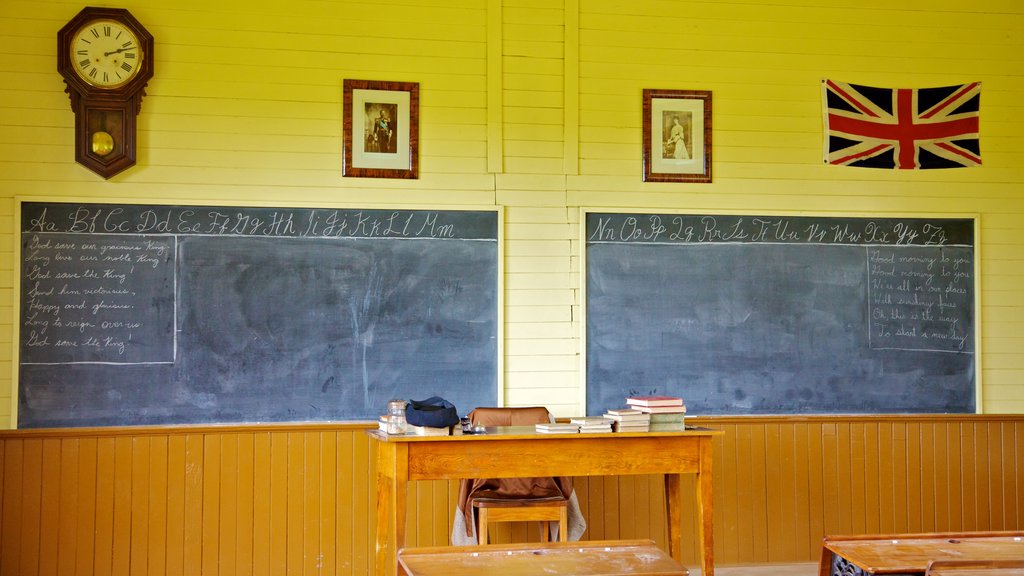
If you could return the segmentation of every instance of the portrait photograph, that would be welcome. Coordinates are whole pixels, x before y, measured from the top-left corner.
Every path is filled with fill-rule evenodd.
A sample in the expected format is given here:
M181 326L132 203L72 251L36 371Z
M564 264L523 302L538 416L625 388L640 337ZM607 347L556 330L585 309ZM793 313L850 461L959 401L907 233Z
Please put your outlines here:
M644 89L643 94L643 147L644 181L657 182L711 182L711 91L693 91Z
M343 176L350 177L395 178L418 178L418 83L353 80L345 80L343 100Z

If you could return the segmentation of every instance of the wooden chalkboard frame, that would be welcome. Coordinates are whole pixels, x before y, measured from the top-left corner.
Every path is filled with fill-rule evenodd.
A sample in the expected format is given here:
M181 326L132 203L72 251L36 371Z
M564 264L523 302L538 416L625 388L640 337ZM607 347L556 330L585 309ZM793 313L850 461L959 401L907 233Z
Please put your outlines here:
M973 413L983 413L982 318L981 309L981 219L978 213L938 213L932 212L910 213L814 212L760 211L756 212L691 210L672 208L582 206L579 211L579 231L581 266L580 288L581 292L580 353L580 413L588 413L588 396L591 392L588 380L588 359L591 343L588 339L588 330L590 310L590 295L588 291L589 259L588 217L592 214L603 214L639 217L657 215L692 217L755 218L809 218L842 220L847 219L904 219L969 220L972 228L971 240L973 293L970 304L973 319L971 340L973 365L970 376L973 381ZM715 412L716 415L761 416L765 413L725 412ZM815 412L824 415L849 413L841 409ZM691 415L703 415L691 407ZM858 414L863 412L848 412Z
M494 385L486 393L498 405L503 397L504 383L504 208L498 205L455 205L435 206L362 203L296 202L246 202L235 200L196 201L192 199L168 198L157 200L135 198L31 196L15 196L15 216L16 236L14 251L16 266L16 281L12 293L15 316L13 320L11 408L12 422L17 428L19 420L21 356L23 332L22 322L24 254L22 249L23 239L22 234L23 204L72 204L85 206L114 205L151 207L172 209L176 207L219 208L246 210L276 209L298 211L335 211L345 213L361 211L372 212L431 213L448 214L471 213L490 214L493 220L494 234L481 238L494 246L494 331L493 337L494 345ZM273 420L281 422L323 421L328 422L366 422L360 419L325 419L315 417L307 418ZM177 421L155 424L241 424L249 420L205 421ZM108 424L67 424L71 426L120 426L151 425L148 423L115 423ZM469 411L473 406L459 406L460 411ZM385 238L380 234L373 238Z

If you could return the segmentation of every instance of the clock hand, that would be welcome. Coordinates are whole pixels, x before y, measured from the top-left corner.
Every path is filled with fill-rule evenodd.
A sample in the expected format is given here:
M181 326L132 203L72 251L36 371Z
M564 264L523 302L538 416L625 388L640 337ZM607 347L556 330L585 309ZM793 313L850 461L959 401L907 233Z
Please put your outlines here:
M120 48L110 52L104 52L104 56L109 56L111 55L120 53L129 50L134 49L131 47L127 48Z

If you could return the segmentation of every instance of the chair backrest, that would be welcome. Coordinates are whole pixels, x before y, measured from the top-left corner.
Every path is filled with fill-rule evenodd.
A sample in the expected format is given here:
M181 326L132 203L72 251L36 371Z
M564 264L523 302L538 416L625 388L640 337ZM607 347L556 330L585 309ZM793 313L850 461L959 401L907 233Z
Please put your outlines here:
M1024 576L1024 559L1019 560L936 560L929 562L925 575L927 576Z
M474 425L491 426L525 426L540 423L546 423L551 421L551 413L544 407L479 407L467 414Z

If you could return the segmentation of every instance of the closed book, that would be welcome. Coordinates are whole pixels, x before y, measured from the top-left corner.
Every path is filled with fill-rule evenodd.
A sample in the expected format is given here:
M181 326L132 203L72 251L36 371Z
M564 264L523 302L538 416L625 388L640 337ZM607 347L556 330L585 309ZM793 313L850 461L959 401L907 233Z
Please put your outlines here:
M681 412L677 413L650 413L650 420L651 424L660 423L680 423L684 422L686 414L685 412Z
M412 425L407 425L407 434L419 436L445 436L449 435L449 427L432 427Z
M683 399L678 397L664 396L655 396L634 396L626 398L626 403L631 406L643 406L647 407L662 406L679 406L683 405Z
M625 423L616 422L613 426L615 432L647 432L649 429L649 424L645 423L633 425Z
M580 424L580 433L602 433L611 432L613 420L608 418L598 417L583 417L579 418L573 418L572 421Z
M539 423L534 426L538 432L570 432L574 433L579 431L579 425L570 423Z
M659 413L686 413L686 407L681 405L677 406L653 406L649 407L645 406L639 406L635 408L642 413L654 414Z
M579 433L579 429L575 427L570 428L539 428L535 431L542 434L575 434Z
M681 422L677 423L654 423L652 422L649 427L649 431L654 432L681 431L685 431L685 424Z
M635 414L619 415L609 413L604 416L616 422L629 422L648 423L650 420L650 415L639 413Z
M634 415L642 413L634 408L619 408L607 410L604 417L608 417L610 415L622 416L625 415Z

